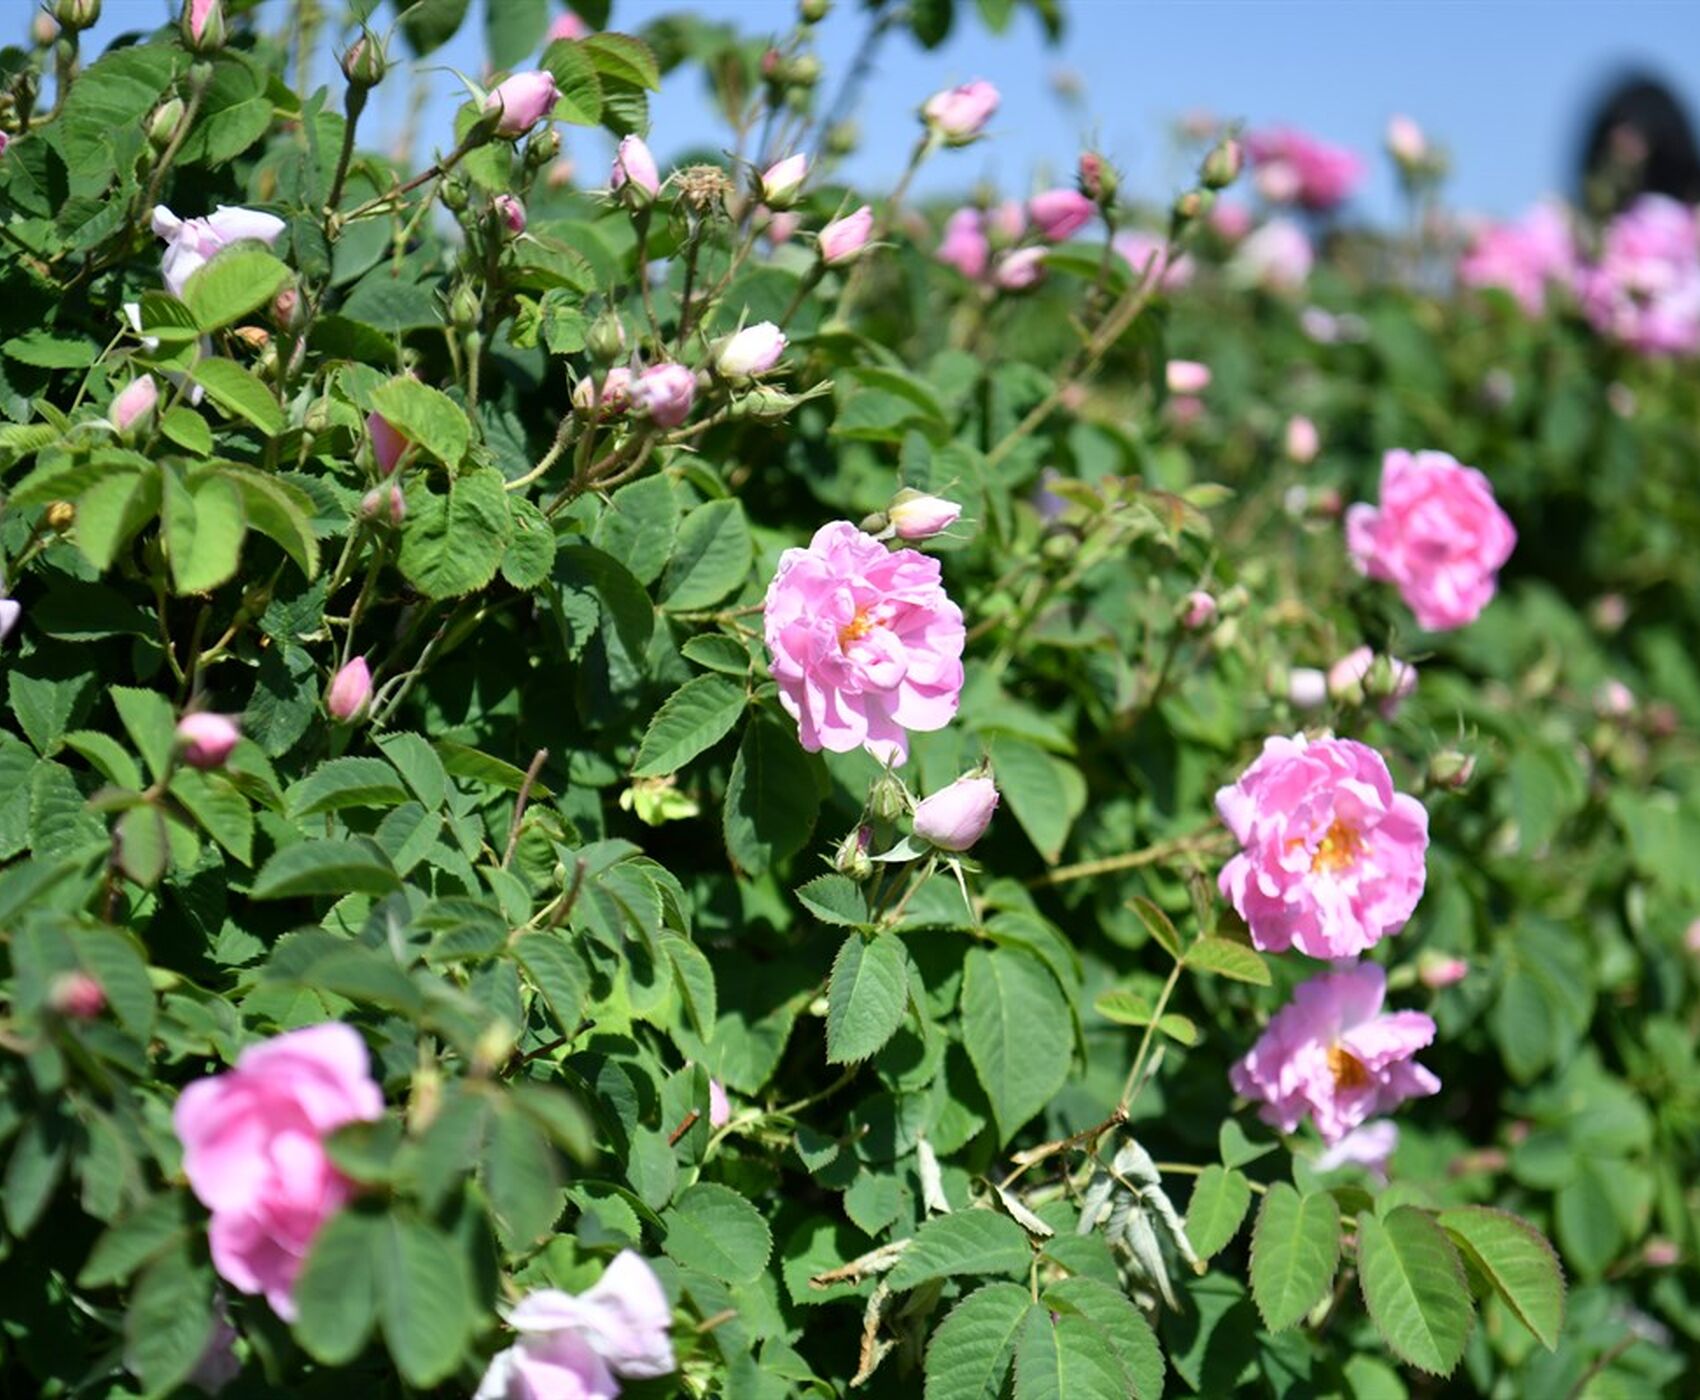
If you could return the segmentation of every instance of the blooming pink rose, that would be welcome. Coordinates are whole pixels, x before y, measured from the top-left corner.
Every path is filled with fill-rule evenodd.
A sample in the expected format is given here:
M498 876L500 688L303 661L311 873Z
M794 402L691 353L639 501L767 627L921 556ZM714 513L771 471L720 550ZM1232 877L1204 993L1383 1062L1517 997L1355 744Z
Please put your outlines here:
M1000 94L992 84L983 80L975 80L934 95L922 106L922 119L948 146L966 145L976 139L999 106Z
M1375 1181L1385 1184L1387 1178L1387 1166L1399 1143L1399 1130L1395 1123L1386 1118L1362 1124L1319 1155L1314 1164L1318 1172L1330 1172L1349 1165L1361 1166Z
M962 508L959 504L939 497L908 490L899 493L885 512L896 536L906 540L923 540L933 537L953 525L961 516Z
M519 199L509 194L499 194L493 201L494 208L504 226L510 234L516 236L524 232L527 225L527 217L525 207Z
M677 1367L670 1335L672 1318L669 1302L651 1266L634 1251L624 1250L610 1263L594 1287L577 1296L553 1289L535 1291L520 1301L509 1317L510 1326L524 1335L523 1346L539 1339L575 1335L583 1339L613 1373L627 1379L646 1379L667 1375Z
M1316 457L1320 448L1320 436L1315 424L1307 417L1297 415L1289 419L1284 430L1283 447L1286 457L1296 464L1306 465Z
M864 205L848 215L825 225L817 237L821 260L828 265L835 266L850 262L862 253L870 240L873 229L873 216L870 206Z
M144 373L134 380L114 398L109 411L109 420L119 433L127 433L147 419L157 404L157 386L152 376Z
M1415 797L1395 792L1387 766L1377 751L1357 741L1332 738L1310 740L1301 735L1267 738L1261 754L1234 784L1217 790L1216 809L1242 847L1221 872L1218 886L1247 924L1257 948L1278 952L1294 946L1309 956L1326 959L1354 956L1404 927L1424 889L1428 814Z
M1130 229L1117 234L1112 241L1112 247L1127 263L1135 275L1157 276L1160 280L1159 284L1164 291L1173 292L1185 287L1192 279L1196 267L1189 255L1168 250L1166 242L1161 236L1142 229Z
M223 248L237 242L256 241L272 246L285 228L284 221L274 215L239 207L217 206L211 216L181 220L163 204L152 211L151 226L155 234L166 241L167 247L162 259L162 275L168 290L179 297L189 277Z
M549 116L560 96L552 74L546 70L533 70L516 74L501 82L487 95L483 108L485 113L499 113L496 130L499 135L512 138L523 135L539 122Z
M1577 286L1584 312L1597 331L1647 355L1686 355L1700 352L1700 214L1666 195L1642 195L1607 227L1599 260L1578 275Z
M696 391L696 376L684 365L667 362L651 366L638 376L631 388L631 400L633 407L659 427L672 428L680 426L689 416Z
M1326 212L1348 199L1364 173L1361 160L1352 152L1290 128L1274 128L1248 135L1246 145L1261 178L1266 172L1280 179L1260 178L1259 188L1272 198L1268 188L1291 189L1289 197L1308 209Z
M970 775L961 777L919 803L914 811L914 831L916 836L942 850L960 852L968 850L984 835L999 803L999 795L992 778Z
M965 206L952 214L945 226L943 239L935 255L938 260L953 267L965 277L976 282L985 276L990 257L990 246L984 230L984 219L980 210Z
M402 455L410 444L409 440L377 413L369 413L366 424L373 449L374 459L382 475L387 476L393 473Z
M371 696L372 680L368 664L364 656L357 656L338 670L327 689L325 699L326 709L334 719L343 722L351 721L364 710Z
M637 135L627 135L619 144L611 172L610 185L612 189L619 189L629 184L652 199L659 193L660 183L658 167L646 143Z
M1455 629L1472 622L1495 596L1498 570L1506 563L1516 543L1516 531L1495 500L1491 486L1482 473L1441 452L1391 450L1384 456L1379 507L1358 503L1348 509L1345 524L1348 549L1358 570L1373 578L1394 583L1424 629L1434 631Z
M1368 1119L1391 1111L1408 1098L1431 1095L1439 1091L1440 1081L1411 1057L1435 1038L1434 1020L1420 1012L1382 1013L1386 980L1384 970L1373 964L1359 964L1324 973L1298 986L1290 1003L1275 1015L1250 1052L1229 1070L1234 1091L1260 1102L1259 1117L1283 1133L1292 1133L1308 1113L1325 1143L1335 1145Z
M576 41L587 37L591 32L589 26L575 13L569 11L557 16L551 24L546 34L545 44L563 40Z
M233 1069L188 1085L179 1096L172 1119L184 1149L183 1168L196 1197L213 1213L208 1238L218 1273L242 1293L263 1293L275 1312L287 1321L295 1318L293 1287L318 1229L350 1198L351 1186L330 1161L323 1144L329 1134L350 1122L375 1120L383 1114L383 1092L370 1076L367 1049L355 1030L334 1022L289 1032L244 1050Z
M494 1356L474 1396L474 1400L614 1400L621 1388L587 1339L571 1330L548 1334L523 1336L518 1343Z
M760 197L772 209L785 209L794 201L807 176L809 162L806 154L796 153L775 163L762 172L758 182Z
M1468 288L1500 288L1512 295L1529 315L1536 316L1543 312L1549 282L1570 282L1576 271L1576 245L1563 208L1549 201L1537 205L1511 223L1489 223L1477 229L1457 268L1458 281Z
M1212 376L1208 366L1199 362L1187 360L1171 360L1165 364L1165 380L1168 391L1174 394L1200 394L1209 386Z
M1058 188L1040 193L1029 200L1027 210L1041 238L1049 242L1062 242L1086 225L1097 212L1096 204L1078 191L1070 188Z
M1012 292L1028 290L1041 281L1044 275L1045 249L1036 247L1030 247L1003 254L997 260L992 273L992 280L999 289Z
M222 766L240 738L240 731L234 719L229 716L207 712L196 712L185 716L177 723L175 735L183 760L192 767L205 770Z
M943 591L939 561L908 549L891 551L846 521L821 526L806 549L787 549L766 594L765 637L782 704L797 721L804 749L843 752L863 747L883 761L903 761L907 755L907 732L942 729L955 715L964 678L961 656L965 639L962 613Z
M1276 218L1268 221L1241 242L1229 266L1230 276L1241 285L1251 285L1279 291L1295 290L1303 286L1311 271L1314 255L1309 238L1297 223L1287 218Z

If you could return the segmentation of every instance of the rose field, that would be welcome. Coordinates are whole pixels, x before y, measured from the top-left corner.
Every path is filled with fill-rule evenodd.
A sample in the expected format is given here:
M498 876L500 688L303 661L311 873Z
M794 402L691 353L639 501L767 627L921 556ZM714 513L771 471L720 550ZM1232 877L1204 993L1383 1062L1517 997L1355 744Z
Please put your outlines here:
M1700 1380L1700 212L1639 178L1626 142L1592 196L1485 219L1448 200L1446 151L1407 117L1346 146L1232 113L1177 123L1173 185L1132 180L1114 150L1059 144L1045 174L988 164L1009 105L935 52L949 33L1098 22L1062 0L837 0L932 56L937 82L907 95L883 188L851 183L865 58L821 38L829 0L751 6L739 24L589 0L174 0L171 6L52 0L0 16L0 1398L48 1396L1123 1400L1127 1397L1685 1397ZM708 94L718 125L678 131L651 114L676 73ZM1409 218L1381 228L1352 206L1373 169L1394 178Z

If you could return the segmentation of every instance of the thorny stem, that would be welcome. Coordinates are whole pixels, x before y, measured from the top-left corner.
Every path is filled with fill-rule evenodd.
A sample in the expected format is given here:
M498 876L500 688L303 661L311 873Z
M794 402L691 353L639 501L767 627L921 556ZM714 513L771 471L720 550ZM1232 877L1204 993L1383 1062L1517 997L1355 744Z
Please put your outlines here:
M1170 839L1139 850L1056 868L1027 882L1029 888L1045 888L1115 872L1164 862L1178 855L1209 852L1225 844L1229 834L1212 827L1207 827L1187 835Z
M520 834L522 821L532 788L543 765L547 760L550 751L541 747L536 753L524 776L516 800L504 853L500 863L505 870L511 863Z
M508 491L520 490L546 474L559 460L572 441L577 419L570 410L561 420L550 448L534 467L519 477L505 484Z

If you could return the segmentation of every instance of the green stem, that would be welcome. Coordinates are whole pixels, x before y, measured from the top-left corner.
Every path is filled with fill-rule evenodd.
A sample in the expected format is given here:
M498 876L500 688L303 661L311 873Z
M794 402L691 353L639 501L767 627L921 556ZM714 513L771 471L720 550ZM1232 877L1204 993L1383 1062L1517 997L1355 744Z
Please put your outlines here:
M1118 1102L1121 1112L1125 1115L1129 1109L1152 1043L1158 1022L1162 1016L1177 984L1182 970L1182 963L1177 960L1164 984L1142 1036L1136 1055Z

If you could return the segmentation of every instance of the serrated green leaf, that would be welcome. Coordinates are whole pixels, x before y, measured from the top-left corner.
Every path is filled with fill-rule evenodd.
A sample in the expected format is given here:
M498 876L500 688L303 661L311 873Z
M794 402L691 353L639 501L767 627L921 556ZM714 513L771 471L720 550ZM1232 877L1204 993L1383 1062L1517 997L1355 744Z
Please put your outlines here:
M844 941L833 965L828 991L827 1036L827 1061L834 1064L852 1063L870 1057L888 1041L902 1021L908 1002L907 957L901 941L894 933L868 937L853 931Z
M653 717L641 740L633 770L635 778L671 774L711 747L732 730L743 713L748 699L744 688L718 675L694 677L669 696Z
M112 686L107 691L131 740L142 756L151 774L157 779L170 770L176 718L169 700L156 692L125 686Z
M1250 1205L1252 1195L1248 1179L1241 1171L1210 1165L1197 1178L1186 1212L1186 1232L1199 1258L1207 1260L1227 1245L1237 1233Z
M1153 1008L1148 1000L1138 992L1125 988L1113 988L1097 995L1092 1004L1094 1012L1106 1019L1121 1025L1142 1026L1151 1024Z
M927 1348L924 1371L924 1400L998 1400L1011 1366L1017 1342L1033 1303L1027 1290L1013 1283L994 1282L983 1286L957 1304L934 1331Z
M1056 863L1076 818L1084 811L1087 793L1085 781L1077 767L1027 740L995 733L989 745L1000 794L1007 801L1021 827L1046 861Z
M801 849L810 838L821 804L813 765L789 727L757 711L746 726L728 783L723 810L723 824L728 853L747 874L758 877L774 864Z
M199 361L192 370L192 377L205 391L208 399L231 416L246 420L267 435L274 436L281 432L284 424L283 413L271 391L257 378L234 361L209 356Z
M1212 973L1234 980L1260 985L1270 985L1271 975L1265 961L1251 948L1226 938L1207 936L1198 940L1186 949L1184 961L1189 968Z
M455 1370L479 1314L467 1275L465 1255L446 1234L423 1222L391 1214L377 1235L375 1256L379 1321L386 1343L403 1377L412 1385L423 1388L438 1385Z
M214 1278L210 1267L194 1258L185 1241L173 1247L150 1264L137 1283L124 1319L124 1362L151 1394L168 1394L187 1378L213 1338L215 1319L213 1308Z
M371 393L372 408L384 418L396 432L451 468L461 463L471 439L471 426L463 410L445 394L404 374L390 380Z
M859 886L844 875L830 873L819 877L796 889L797 897L816 917L829 924L854 927L866 924L870 918L866 900Z
M1532 1225L1507 1212L1480 1206L1465 1206L1440 1211L1435 1218L1462 1251L1473 1260L1519 1318L1549 1351L1556 1350L1564 1318L1565 1284L1562 1268L1550 1243Z
M394 768L387 762L379 758L345 757L327 761L290 787L285 794L286 805L292 818L297 821L320 813L354 807L390 807L407 800L408 794Z
M251 865L254 819L248 801L234 784L221 775L184 768L173 773L170 788L172 796L218 844L244 865Z
M503 477L494 468L478 468L454 480L447 495L429 490L422 475L416 478L407 495L408 512L398 562L401 572L418 590L435 599L457 597L482 589L493 579L504 555L511 523Z
M1129 1395L1154 1399L1162 1395L1165 1366L1159 1344L1143 1314L1123 1291L1092 1278L1074 1277L1055 1282L1047 1288L1040 1303L1052 1310L1078 1313L1097 1328L1108 1341L1129 1383Z
M77 1286L90 1289L104 1287L127 1280L135 1271L176 1241L188 1238L193 1228L189 1213L189 1195L180 1191L168 1191L151 1197L106 1230L96 1241L77 1276Z
M1358 1265L1361 1288L1370 1316L1393 1351L1410 1364L1435 1375L1450 1375L1461 1359L1475 1316L1462 1263L1447 1234L1428 1213L1411 1206L1398 1206L1384 1218L1367 1213L1358 1217Z
M1066 1080L1073 1049L1072 1023L1068 1005L1051 973L1037 959L1017 950L972 948L967 955L962 996L962 1023L966 1047L992 1107L1003 1143L1050 1101Z
M378 846L367 837L305 841L279 850L262 867L249 894L253 899L276 899L310 895L331 895L339 897L350 893L387 894L401 885L391 863Z
M753 543L742 505L738 500L718 500L705 503L687 515L679 528L676 544L662 580L659 599L668 611L686 611L706 608L721 601L747 579L753 560Z
M1080 1314L1053 1314L1041 1306L1028 1313L1015 1357L1015 1400L1128 1400L1128 1380L1103 1332Z
M333 1216L315 1237L293 1294L299 1314L293 1327L296 1337L311 1356L328 1365L344 1365L362 1352L376 1322L377 1299L376 1258L382 1224L376 1217L357 1210L345 1210Z
M1332 1285L1339 1259L1340 1241L1339 1210L1332 1196L1324 1192L1304 1195L1282 1181L1269 1186L1258 1214L1252 1240L1251 1277L1253 1298L1268 1328L1278 1332L1302 1320Z
M920 1227L886 1280L894 1291L904 1291L933 1279L966 1275L1016 1275L1027 1271L1033 1255L1026 1233L1012 1218L994 1211L973 1209L933 1218Z
M667 1230L662 1244L667 1254L684 1268L700 1270L729 1284L752 1283L766 1267L773 1244L766 1220L742 1195L718 1183L700 1182L688 1188L661 1217Z
M270 253L258 247L238 245L221 251L192 273L183 287L182 297L203 334L219 330L271 301L291 276L288 266ZM271 115L266 103L266 116Z

